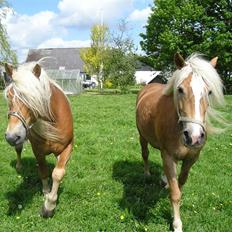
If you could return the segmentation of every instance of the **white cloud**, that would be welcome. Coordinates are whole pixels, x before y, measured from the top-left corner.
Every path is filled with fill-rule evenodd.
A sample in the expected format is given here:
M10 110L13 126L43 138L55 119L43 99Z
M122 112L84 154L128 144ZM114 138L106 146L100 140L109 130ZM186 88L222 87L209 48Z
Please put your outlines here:
M57 28L54 28L52 21L56 18L56 14L50 11L43 11L31 16L25 15L20 15L15 12L10 12L7 16L5 20L5 22L7 26L7 32L10 38L11 43L13 48L21 47L22 48L35 47L37 44L46 39L57 34Z
M77 26L81 28L90 27L93 23L101 22L101 14L103 19L107 24L111 24L113 22L126 17L125 15L131 11L133 6L133 0L103 0L99 1L87 0L63 0L59 2L58 7L60 11L60 15L61 17L59 21L61 25L70 26Z
M20 14L6 9L7 14L6 18L2 21L6 26L12 48L16 50L19 57L19 61L23 61L29 48L68 47L85 47L90 45L89 35L89 31L93 23L99 23L101 20L101 16L104 21L112 29L118 23L120 19L126 19L135 24L135 28L140 29L141 25L145 23L150 12L150 8L146 8L142 10L135 10L134 5L136 0L103 0L99 1L95 0L60 0L57 6L58 10L56 13L52 11L42 11L32 15Z
M135 21L139 22L137 21L144 23L147 21L148 17L149 16L151 12L151 8L149 7L146 8L141 10L135 9L137 10L135 10L128 16L128 20L131 21Z
M89 47L91 42L90 40L74 40L66 41L61 38L52 38L50 39L45 41L38 46L38 48L55 48L59 47L63 48L76 47Z
M18 62L21 63L25 62L26 58L28 54L29 49L23 48L21 49L17 49L17 54Z

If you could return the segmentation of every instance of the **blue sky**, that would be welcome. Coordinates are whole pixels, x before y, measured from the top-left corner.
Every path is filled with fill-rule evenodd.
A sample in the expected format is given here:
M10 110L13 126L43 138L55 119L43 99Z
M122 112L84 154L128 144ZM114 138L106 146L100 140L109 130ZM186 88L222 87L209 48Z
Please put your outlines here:
M143 27L146 23L148 17L150 13L150 7L154 0L33 0L8 0L9 3L13 10L7 10L7 17L3 22L6 26L12 48L16 50L19 57L20 62L24 61L29 48L67 47L86 47L90 45L90 28L95 23L99 23L101 19L101 14L104 21L111 30L115 30L116 26L122 18L128 21L129 33L140 51L139 43L140 39L139 34L144 31Z

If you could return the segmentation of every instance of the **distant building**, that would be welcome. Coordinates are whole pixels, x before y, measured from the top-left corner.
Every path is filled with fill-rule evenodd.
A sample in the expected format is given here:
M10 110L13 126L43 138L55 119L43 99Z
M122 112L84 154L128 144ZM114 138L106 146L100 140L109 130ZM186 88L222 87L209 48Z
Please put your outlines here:
M45 69L62 70L80 70L81 73L84 73L84 63L81 58L80 56L80 52L81 48L45 48L41 49L30 49L27 56L26 61L26 62L37 61L41 59L42 58L46 57L45 62L43 62L43 66Z
M30 49L27 56L26 61L27 62L37 61L42 60L42 67L46 70L50 77L50 78L55 79L59 83L66 93L76 94L82 92L82 81L86 79L86 74L84 71L84 63L80 56L80 52L81 48L45 48L41 49Z
M137 66L135 74L135 78L136 84L140 84L144 85L155 82L156 83L164 83L163 77L162 76L162 72L160 71L156 71L150 66L139 61L137 62Z

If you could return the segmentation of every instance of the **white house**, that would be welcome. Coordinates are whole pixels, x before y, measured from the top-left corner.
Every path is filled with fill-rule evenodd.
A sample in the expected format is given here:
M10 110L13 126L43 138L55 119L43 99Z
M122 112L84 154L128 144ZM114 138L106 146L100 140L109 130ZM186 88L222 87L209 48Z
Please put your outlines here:
M136 70L135 75L136 84L144 84L144 85L149 83L155 79L161 72L162 71L137 71Z

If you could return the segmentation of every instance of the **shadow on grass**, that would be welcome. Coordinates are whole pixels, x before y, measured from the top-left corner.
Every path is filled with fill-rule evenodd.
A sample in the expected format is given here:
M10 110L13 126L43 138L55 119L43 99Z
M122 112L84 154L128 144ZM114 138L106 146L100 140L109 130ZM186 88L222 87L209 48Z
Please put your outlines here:
M168 192L165 188L161 186L160 182L160 178L162 173L162 167L154 163L150 162L151 170L151 176L145 176L143 173L143 166L141 162L119 161L114 164L113 169L113 178L118 181L124 184L124 191L122 199L119 202L119 204L122 209L126 209L138 220L146 223L151 219L156 220L150 211L150 209L153 209L161 198L168 198ZM158 210L160 214L156 217L161 217L165 219L169 223L171 223L171 215L169 205L168 206Z
M13 177L11 178L18 178L22 179L21 183L19 184L15 190L10 192L6 193L6 199L7 197L9 203L8 204L9 208L8 209L7 215L12 216L17 215L15 214L20 214L22 210L22 208L26 207L32 200L34 195L39 192L41 192L41 197L43 197L42 194L42 186L41 181L38 175L38 171L35 158L22 158L22 169ZM54 169L54 164L48 163L48 167L50 172ZM16 164L16 161L12 161L11 166L15 168ZM38 213L39 211L41 209L38 209Z
M139 89L129 89L125 90L115 89L105 89L101 91L99 91L95 89L93 90L86 90L85 93L89 95L117 95L132 94L139 94L137 93L141 90Z
M108 95L122 95L125 94L119 91L104 91L100 92L96 91L86 91L85 94L90 95L97 95L101 96Z

